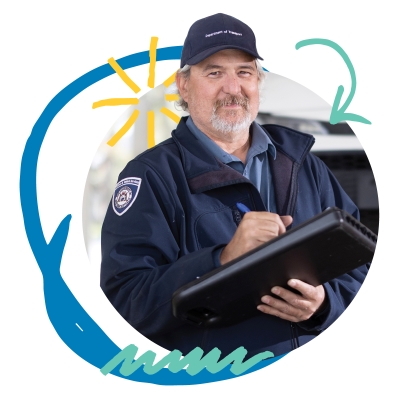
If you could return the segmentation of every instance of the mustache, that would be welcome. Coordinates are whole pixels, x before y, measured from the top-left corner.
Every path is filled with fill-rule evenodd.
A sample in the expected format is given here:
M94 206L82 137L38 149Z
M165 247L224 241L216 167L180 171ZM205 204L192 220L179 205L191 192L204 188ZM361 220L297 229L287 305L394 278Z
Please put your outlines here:
M247 111L249 107L249 100L247 96L242 96L228 95L228 96L221 100L216 100L214 104L214 112L220 108L220 107L232 105L232 104L241 106Z

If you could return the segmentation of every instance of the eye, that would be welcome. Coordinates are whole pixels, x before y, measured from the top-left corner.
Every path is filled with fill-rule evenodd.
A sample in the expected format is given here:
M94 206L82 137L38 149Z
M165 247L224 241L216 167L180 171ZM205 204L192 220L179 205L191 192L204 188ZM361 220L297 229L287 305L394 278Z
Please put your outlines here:
M220 71L213 71L209 73L208 76L215 77L219 76L221 73Z

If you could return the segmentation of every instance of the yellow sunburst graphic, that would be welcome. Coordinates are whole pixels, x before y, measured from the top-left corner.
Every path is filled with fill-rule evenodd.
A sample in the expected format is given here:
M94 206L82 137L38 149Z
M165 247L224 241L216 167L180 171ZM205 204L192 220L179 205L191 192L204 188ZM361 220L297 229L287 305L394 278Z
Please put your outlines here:
M157 49L158 37L151 37L149 53L150 62L149 67L148 88L154 88L155 82L155 76L157 53ZM111 147L115 145L128 131L133 126L139 115L139 110L134 109L131 115L123 125L111 138L107 143ZM115 59L111 57L108 62L111 67L127 86L136 94L140 92L140 87L128 76ZM97 101L92 104L93 109L106 106L135 105L139 104L139 98L110 98ZM147 135L148 149L155 145L155 111L147 111ZM180 116L163 106L159 111L177 123L179 122ZM162 83L167 88L175 81L176 71ZM165 94L165 100L171 102L179 99L178 94Z

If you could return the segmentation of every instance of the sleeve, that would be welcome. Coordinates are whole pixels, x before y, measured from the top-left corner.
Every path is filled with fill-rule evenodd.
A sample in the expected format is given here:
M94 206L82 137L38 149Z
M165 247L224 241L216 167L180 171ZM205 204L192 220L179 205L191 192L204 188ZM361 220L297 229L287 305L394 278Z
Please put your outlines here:
M367 263L354 270L328 282L323 285L328 300L326 306L317 314L308 320L297 324L302 328L309 331L313 330L322 331L329 327L344 311L350 304L358 292L367 275L371 263ZM336 206L344 210L358 219L360 216L358 208L345 192L333 174L323 162L318 158L314 156L314 160L316 169L322 211L327 208Z
M183 285L193 280L214 268L214 251L219 247L216 246L190 252L185 248L186 226L184 210L176 195L177 189L173 181L168 186L155 170L136 160L130 162L121 174L103 224L101 241L102 257L100 285L107 297L120 314L135 328L144 335L148 337L165 333L185 323L173 317L171 303L172 294ZM118 200L124 193L121 188L127 188L133 192L129 202L123 196L117 209ZM139 187L129 186L130 179L140 183Z

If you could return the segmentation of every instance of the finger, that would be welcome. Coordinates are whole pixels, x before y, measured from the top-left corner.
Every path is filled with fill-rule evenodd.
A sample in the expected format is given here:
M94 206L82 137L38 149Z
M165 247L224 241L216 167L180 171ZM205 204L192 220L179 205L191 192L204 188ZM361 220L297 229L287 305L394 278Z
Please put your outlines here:
M288 314L286 314L275 308L268 305L263 304L258 306L257 305L257 309L262 312L266 314L273 316L292 322L299 322L302 320L301 319L295 316Z
M297 309L301 309L307 311L309 310L310 301L302 296L284 288L276 286L278 287L272 287L271 291L274 295L279 296L283 301L284 299L284 303L287 303Z
M311 302L305 299L300 296L295 294L288 290L284 289L280 287L275 287L271 290L274 295L280 296L281 300L271 296L262 296L261 301L277 309L283 313L290 315L294 315L298 317L306 313L313 312L310 309Z
M280 216L281 219L285 227L285 228L292 224L293 220L293 218L289 215L285 216Z
M307 299L314 299L316 295L317 291L315 286L306 283L300 280L296 279L290 279L288 282L288 286L293 287L291 288L295 289L300 292L303 297Z
M233 237L221 253L220 258L221 266L232 260L270 240L275 238L280 234L280 230L285 228L279 217L275 214L265 212L261 213L255 212L248 212L243 219ZM280 221L281 227L279 225L276 221Z
M240 239L240 242L256 242L257 246L261 244L275 238L280 235L280 230L279 226L273 223L266 223L260 224L258 220L257 223L255 223L247 221L248 223L244 224L238 228L237 234L237 238Z
M283 233L281 229L278 225L274 224L269 225L255 228L252 233L253 233L255 238L259 240L261 242L267 242L279 236Z
M288 281L289 285L299 291L302 295L310 304L310 310L314 312L318 311L320 308L325 306L328 300L327 299L325 289L323 285L320 285L315 287L304 282L299 280L291 279L293 280Z
M299 296L294 295L291 299L295 305L289 303L283 300L277 299L273 297L269 296L263 296L261 300L264 303L257 307L261 311L271 315L277 316L281 318L295 322L303 321L309 319L312 315L314 311L310 302L303 299Z
M299 310L294 307L289 303L283 300L272 297L273 296L262 296L261 301L264 303L280 312L280 313L288 315L296 316L299 314Z
M278 235L282 234L286 231L286 227L281 218L278 214L267 212L249 212L245 214L241 223L245 223L245 221L250 221L257 224L261 229L271 230L275 231L276 228ZM289 216L284 216L286 222L286 217L293 219Z

